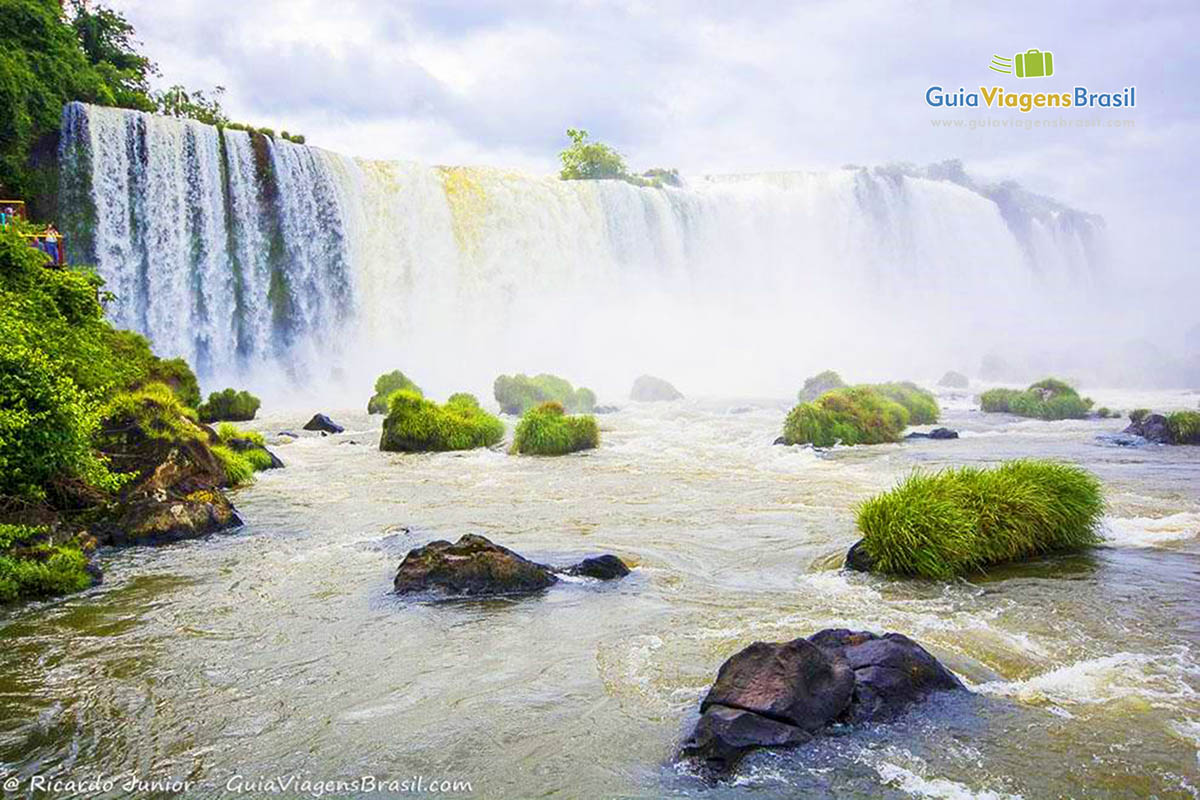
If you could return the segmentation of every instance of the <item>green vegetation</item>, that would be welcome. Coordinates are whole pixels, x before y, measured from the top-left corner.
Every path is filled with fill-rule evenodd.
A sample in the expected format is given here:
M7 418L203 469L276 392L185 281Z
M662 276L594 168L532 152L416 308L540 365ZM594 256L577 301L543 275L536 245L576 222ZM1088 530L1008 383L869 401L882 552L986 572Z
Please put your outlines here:
M875 390L887 398L903 406L908 413L908 419L906 424L917 425L935 424L939 419L940 409L933 394L910 382L899 382L897 383L874 384L867 387Z
M222 422L217 428L217 435L220 448L246 463L253 473L271 468L274 464L271 454L266 450L264 437L258 432L243 430L228 422ZM225 453L217 453L218 448L214 446L213 451L225 466L227 475L231 475L231 486L247 482L245 479L237 481L232 480L229 460ZM239 476L244 475L245 466L233 463L233 472Z
M853 386L826 391L815 402L798 404L786 417L783 434L786 444L810 443L818 447L830 447L839 442L844 445L875 444L898 441L909 419L906 408L870 386Z
M1051 377L1032 384L1026 391L998 388L985 391L980 398L982 411L992 413L1011 413L1018 416L1050 420L1085 418L1093 403L1090 399L1080 397L1074 388L1063 381Z
M857 524L864 537L861 546L877 572L943 579L974 572L991 565L1052 552L1082 548L1099 542L1098 526L1105 507L1099 479L1077 467L1048 461L1011 461L991 469L964 467L931 474L915 472L894 489L863 502L857 510Z
M248 459L244 453L240 453L225 445L221 444L211 446L211 451L221 464L229 485L235 487L251 482L255 471L254 464Z
M798 398L801 403L812 402L822 395L831 390L845 387L846 385L838 373L832 370L827 370L806 379L802 388L798 394Z
M368 402L367 411L371 414L387 414L389 407L388 402L391 395L395 392L401 390L413 392L419 395L423 395L422 390L398 369L378 376L374 386L374 394Z
M55 596L86 589L92 585L93 580L87 569L87 558L76 543L53 544L47 528L5 524L0 524L0 604L18 600Z
M1175 411L1166 415L1167 421L1167 428L1171 442L1175 444L1200 444L1200 411Z
M538 405L548 402L560 402L570 413L588 413L594 409L596 397L591 390L581 387L577 391L567 380L548 374L541 374L531 378L523 374L510 376L500 375L494 382L494 395L504 414L520 415Z
M571 128L566 131L572 143L560 153L562 168L559 175L561 180L621 180L638 186L658 188L665 186L680 186L682 182L676 169L652 168L639 175L630 173L622 155L609 145L589 139L589 131Z
M246 391L238 391L232 388L227 388L221 391L211 393L207 401L196 409L202 422L213 422L221 420L244 421L253 420L261 404L258 398Z
M1116 418L1121 416L1119 412L1113 410L1105 406L1098 408L1097 413L1098 417L1103 419Z
M1130 421L1135 424L1141 423L1151 412L1149 408L1138 408L1131 411L1129 415Z
M388 417L384 420L380 449L386 451L413 452L464 450L494 445L504 437L505 425L496 417L483 411L473 395L461 393L455 395L443 407L414 391L401 389L390 395Z
M134 390L117 394L105 406L102 413L103 421L97 438L102 446L109 446L114 439L123 438L130 432L145 438L179 443L204 439L203 430L195 424L196 412L182 405L170 387L160 383L151 383Z
M568 416L562 404L551 400L525 412L516 429L512 449L514 453L537 455L562 455L582 450L596 448L599 444L599 431L595 418L591 416Z
M82 0L0 0L0 196L28 198L34 218L49 218L55 211L52 200L57 190L57 177L51 158L64 104L75 101L161 113L231 127L219 103L224 88L218 87L208 94L176 85L162 92L150 92L150 78L159 74L155 64L139 52L134 28L120 12ZM284 137L302 143L303 136Z

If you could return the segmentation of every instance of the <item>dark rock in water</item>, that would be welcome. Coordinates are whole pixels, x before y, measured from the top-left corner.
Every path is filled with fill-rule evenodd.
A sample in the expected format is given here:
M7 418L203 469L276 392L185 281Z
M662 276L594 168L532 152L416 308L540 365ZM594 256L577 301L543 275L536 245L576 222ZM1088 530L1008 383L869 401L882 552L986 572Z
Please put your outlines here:
M818 730L839 716L849 704L854 686L853 673L844 658L831 655L805 638L783 643L755 642L729 659L721 666L715 683L701 703L701 713L713 705L742 709L809 731Z
M794 747L811 741L812 735L792 725L774 720L746 710L717 705L712 705L704 712L691 735L683 744L680 754L681 758L698 760L708 775L718 776L732 771L748 751L762 747Z
M1139 436L1151 443L1164 444L1173 444L1166 417L1160 414L1150 414L1139 421L1133 422L1121 433Z
M959 438L958 432L944 427L940 427L932 430L927 433L914 432L906 435L905 439L931 439L938 440L955 439Z
M410 551L400 565L394 580L394 589L399 595L429 591L452 595L478 596L523 594L541 591L559 580L549 568L531 561L478 535L465 534L455 544L440 539Z
M200 491L174 500L160 500L147 496L121 504L117 516L97 525L93 530L102 541L115 546L163 544L197 538L213 533L240 527L243 523L233 506L220 491Z
M291 431L283 431L277 432L277 436L285 436L293 438L300 438L299 435Z
M648 375L642 375L636 379L631 390L630 398L635 401L646 402L672 401L682 399L683 395L672 385L663 379Z
M564 573L568 575L590 577L603 580L610 580L626 576L630 573L628 566L617 556L608 554L596 557L586 558L577 564L567 568Z
M965 389L969 387L969 379L961 373L952 370L946 372L938 382L938 387L943 387L957 389Z
M610 414L620 412L620 407L609 405L602 405L600 406L595 406L592 411L593 414Z
M965 689L959 680L918 644L900 634L879 635L831 628L810 637L777 644L756 642L728 659L719 670L716 682L702 702L700 720L680 749L680 758L698 761L709 777L719 777L734 769L746 752L759 747L792 747L806 743L831 723L885 720L934 692Z
M873 565L873 561L863 547L863 540L860 539L852 545L846 555L845 562L845 568L856 571L864 572L868 572L872 571Z
M328 433L342 433L344 428L331 420L329 417L321 413L317 413L303 427L304 430L315 431L320 431Z
M854 690L847 720L851 722L876 721L894 716L911 704L921 700L933 692L965 689L960 680L917 643L902 634L890 633L880 636L867 632L855 632L845 629L828 629L813 635L810 639L816 646L836 657L844 658L854 673Z
M1114 434L1101 434L1096 437L1099 441L1117 446L1132 447L1143 446L1149 444L1147 440L1139 435L1123 433L1116 433Z
M754 407L750 406L740 406L732 408L727 412L731 415L738 415L748 413L754 411Z
M787 444L786 440L784 436L779 436L771 443L774 445L785 445Z

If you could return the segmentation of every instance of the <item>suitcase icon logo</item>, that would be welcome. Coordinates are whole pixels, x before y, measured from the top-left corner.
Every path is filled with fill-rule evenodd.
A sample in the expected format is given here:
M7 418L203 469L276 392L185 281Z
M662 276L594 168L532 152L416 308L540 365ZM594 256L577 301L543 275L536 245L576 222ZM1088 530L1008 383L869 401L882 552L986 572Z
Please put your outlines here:
M1041 51L1037 49L1030 49L1024 53L1018 53L1011 58L993 55L989 68L994 71L1009 74L1014 74L1019 78L1049 77L1054 74L1053 54L1049 51Z

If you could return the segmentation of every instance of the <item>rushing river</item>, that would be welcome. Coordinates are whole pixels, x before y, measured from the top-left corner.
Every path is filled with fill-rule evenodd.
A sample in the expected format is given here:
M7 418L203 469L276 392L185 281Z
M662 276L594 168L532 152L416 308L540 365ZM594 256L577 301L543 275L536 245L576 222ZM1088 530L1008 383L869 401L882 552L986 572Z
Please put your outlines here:
M220 796L231 785L258 797L250 782L290 774L321 781L375 777L469 780L475 797L501 797L1110 798L1196 798L1200 789L1200 449L1120 448L1094 438L1122 426L1116 421L1035 422L978 413L966 397L943 396L945 423L964 432L962 438L832 451L771 446L788 403L780 401L694 401L629 407L601 418L603 447L585 455L543 460L489 451L411 456L378 452L379 417L330 412L348 431L328 438L310 435L276 448L288 469L266 473L233 497L247 524L235 533L171 546L106 552L104 585L75 597L0 611L0 770L27 781L36 774L79 780L99 775L192 781L189 796ZM916 637L965 678L974 694L934 701L891 725L850 730L791 752L750 756L733 782L710 788L669 763L721 661L753 640L786 640L830 625L897 631ZM1110 506L1105 546L947 585L841 573L840 557L854 539L853 506L918 466L987 463L1019 455L1067 459L1087 466L1105 482ZM566 563L584 554L613 551L637 567L615 584L565 583L533 598L485 602L405 603L389 594L394 569L409 547L477 531L538 560ZM1094 390L1096 401L1113 406L1195 407L1196 395L1126 396ZM270 434L302 425L308 414L268 414L250 426Z

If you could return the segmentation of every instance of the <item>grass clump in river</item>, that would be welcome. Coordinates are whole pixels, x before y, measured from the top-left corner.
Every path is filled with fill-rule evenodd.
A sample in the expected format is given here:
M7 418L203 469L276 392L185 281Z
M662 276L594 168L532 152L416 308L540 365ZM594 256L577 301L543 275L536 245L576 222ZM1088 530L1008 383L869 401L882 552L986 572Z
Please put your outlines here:
M877 391L885 397L903 406L908 414L907 425L925 425L937 423L939 417L940 409L933 394L910 382L893 382L895 383L874 384L869 387Z
M594 416L571 416L566 414L563 405L557 402L547 402L526 412L516 428L512 452L536 455L561 455L597 447L599 443L599 430Z
M1081 398L1075 389L1065 382L1054 378L1048 378L1033 384L1026 390L1018 390L998 388L985 391L980 397L982 411L992 413L1009 413L1019 416L1046 420L1085 419L1094 402L1088 398Z
M783 436L787 444L812 444L818 447L830 447L839 442L844 445L873 444L896 442L908 422L908 411L903 406L870 386L854 386L827 391L813 402L800 404L793 408L785 420Z
M221 391L211 393L207 401L197 408L201 422L212 422L224 420L241 421L253 420L261 404L258 398L246 391L238 391L232 388L227 388Z
M591 390L583 387L576 389L565 379L549 374L541 374L531 378L523 374L501 375L494 382L494 395L504 414L520 415L541 404L549 402L559 402L569 413L590 413L595 406L596 396Z
M388 402L391 395L396 391L405 390L424 396L419 386L398 369L378 376L374 386L374 395L369 399L367 411L371 414L388 414Z
M991 565L1052 552L1078 549L1099 543L1098 527L1105 507L1101 486L1096 476L1076 466L1045 461L1017 460L992 468L960 467L933 473L915 472L893 489L863 502L857 509L857 524L864 537L861 545L875 572L943 579L974 572Z
M56 544L51 541L48 529L21 525L0 524L0 604L18 600L56 596L86 589L93 584L93 579L87 570L88 559L76 543Z
M1167 416L1167 426L1171 442L1175 444L1200 444L1200 411L1185 411L1170 412Z
M388 416L384 421L380 449L386 451L413 452L464 450L494 445L503 438L505 430L503 422L480 407L477 398L470 394L458 393L442 406L410 390L398 390L390 396Z

